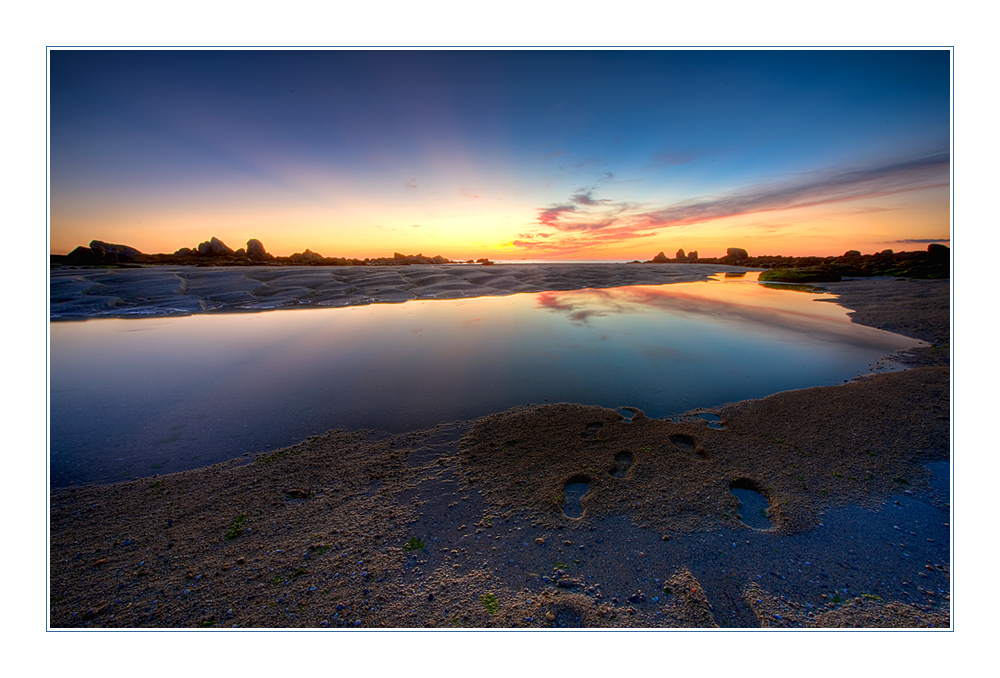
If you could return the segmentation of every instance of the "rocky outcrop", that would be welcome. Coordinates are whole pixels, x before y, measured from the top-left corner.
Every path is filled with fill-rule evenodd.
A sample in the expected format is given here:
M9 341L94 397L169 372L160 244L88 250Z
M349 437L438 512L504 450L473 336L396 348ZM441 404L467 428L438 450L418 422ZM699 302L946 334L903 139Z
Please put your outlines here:
M413 255L407 255L395 252L393 256L393 263L400 265L441 264L452 263L450 260L440 255L429 257L425 256L420 253Z
M680 260L684 260L688 259L683 249L678 249L676 253L675 254L675 259Z
M304 252L292 254L289 258L293 263L312 264L323 263L324 257L320 254L313 252L307 248Z
M233 255L236 253L217 237L212 237L209 241L203 242L198 245L197 249L199 256L214 256L212 257Z
M75 265L101 265L118 264L131 262L143 255L140 251L130 246L108 243L93 239L88 247L76 247L66 258L68 263Z
M268 253L261 242L256 239L249 239L246 244L246 257L252 261L266 261L273 260L274 256Z
M741 265L749 259L749 255L746 249L732 247L727 249L727 256L720 258L720 262L732 265Z
M133 259L137 256L142 254L139 250L129 246L124 245L107 243L93 239L90 244L90 249L95 252L99 252L106 258L114 257L120 260L128 260Z
M667 263L668 261L667 257L665 256L664 252L660 251L652 260L652 263Z

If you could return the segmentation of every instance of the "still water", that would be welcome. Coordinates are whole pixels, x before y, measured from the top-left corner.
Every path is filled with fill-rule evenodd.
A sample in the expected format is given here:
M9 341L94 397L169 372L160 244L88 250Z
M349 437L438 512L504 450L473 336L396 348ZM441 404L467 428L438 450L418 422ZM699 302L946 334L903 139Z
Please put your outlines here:
M289 444L332 428L371 428L398 432L488 414L521 404L573 402L614 407L634 406L655 418L791 389L838 383L866 372L884 354L920 344L914 340L850 323L844 308L822 300L833 296L803 289L765 287L752 275L701 282L349 307L147 319L108 319L50 323L50 479L53 486L85 482L107 482L187 469Z

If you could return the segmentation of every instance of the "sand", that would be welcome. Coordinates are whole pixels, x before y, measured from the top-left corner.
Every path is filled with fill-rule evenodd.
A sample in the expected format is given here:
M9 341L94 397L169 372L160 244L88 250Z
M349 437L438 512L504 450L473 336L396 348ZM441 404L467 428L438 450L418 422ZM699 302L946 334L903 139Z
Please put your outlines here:
M875 279L826 284L863 324L892 328L935 345L909 353L912 370L868 376L837 386L800 390L714 408L722 428L713 428L695 412L675 423L570 403L514 409L470 422L453 422L397 436L373 431L332 431L290 447L192 471L116 484L52 490L50 509L50 627L171 628L489 628L614 627L618 628L839 627L946 628L950 627L950 370L947 359L949 282ZM761 530L731 491L732 487L757 490L767 501Z
M287 308L338 307L383 303L399 303L416 299L445 299L507 295L516 293L569 290L698 281L720 272L746 272L744 268L709 264L630 265L559 263L553 264L455 265L426 265L375 267L287 266L221 267L162 266L142 268L53 268L50 275L50 317L55 320L145 315L174 316L208 312L258 311Z

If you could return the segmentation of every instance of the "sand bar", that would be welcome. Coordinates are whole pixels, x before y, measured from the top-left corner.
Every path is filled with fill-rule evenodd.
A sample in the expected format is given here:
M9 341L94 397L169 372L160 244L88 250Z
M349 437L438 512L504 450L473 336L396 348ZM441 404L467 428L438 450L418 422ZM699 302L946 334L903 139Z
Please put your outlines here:
M149 315L175 316L207 312L259 311L288 308L355 306L376 303L399 303L415 299L450 299L523 293L699 281L721 272L746 272L745 268L713 264L568 264L428 265L368 267L291 266L223 267L162 266L142 268L54 268L50 275L50 318L55 319Z

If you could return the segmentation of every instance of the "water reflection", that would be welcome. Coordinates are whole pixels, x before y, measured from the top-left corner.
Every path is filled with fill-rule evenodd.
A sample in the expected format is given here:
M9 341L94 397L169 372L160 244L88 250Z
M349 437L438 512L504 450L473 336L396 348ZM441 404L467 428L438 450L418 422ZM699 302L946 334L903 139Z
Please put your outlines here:
M844 309L832 303L815 303L828 295L793 294L756 285L750 275L745 279L606 290L590 290L329 309L151 319L107 319L51 324L51 476L53 485L119 479L181 470L288 444L333 427L403 431L488 414L521 404L569 401L616 408L632 406L655 418L794 388L836 383L860 374L884 354L914 345L914 341L850 323Z

